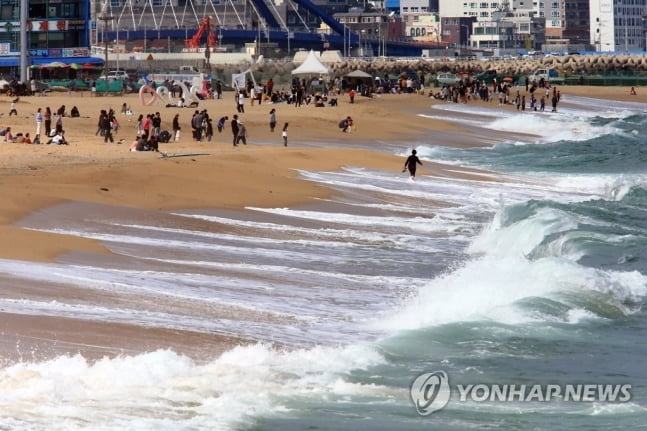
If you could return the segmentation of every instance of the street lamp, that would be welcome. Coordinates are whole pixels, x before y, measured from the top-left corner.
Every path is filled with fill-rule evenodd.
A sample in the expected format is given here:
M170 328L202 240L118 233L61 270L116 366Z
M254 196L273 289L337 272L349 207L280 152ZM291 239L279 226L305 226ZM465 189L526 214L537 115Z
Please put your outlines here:
M105 92L107 96L108 90L108 51L109 45L108 40L106 37L106 29L107 23L112 21L115 18L111 15L103 15L97 18L103 22L103 37L105 53L104 73L105 83Z

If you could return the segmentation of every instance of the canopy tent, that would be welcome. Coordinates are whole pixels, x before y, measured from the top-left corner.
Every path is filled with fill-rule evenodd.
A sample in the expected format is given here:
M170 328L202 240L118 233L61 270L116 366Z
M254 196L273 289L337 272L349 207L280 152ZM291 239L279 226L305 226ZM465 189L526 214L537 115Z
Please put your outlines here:
M347 82L349 88L353 88L357 90L364 96L369 96L374 90L374 83L372 75L360 70L355 70L344 75L344 77Z
M369 74L360 70L355 70L345 75L343 75L347 78L370 79L373 79L372 75Z
M294 69L291 73L293 75L308 75L327 74L330 72L329 68L322 64L315 54L313 50L311 50L306 58L301 65Z

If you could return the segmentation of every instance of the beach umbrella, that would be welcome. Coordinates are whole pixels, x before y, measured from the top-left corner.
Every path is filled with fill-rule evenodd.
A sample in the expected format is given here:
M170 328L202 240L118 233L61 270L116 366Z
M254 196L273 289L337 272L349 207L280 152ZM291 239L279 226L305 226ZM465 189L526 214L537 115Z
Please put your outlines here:
M52 63L44 64L43 67L46 68L65 68L69 67L69 65L65 63L61 62L50 62Z

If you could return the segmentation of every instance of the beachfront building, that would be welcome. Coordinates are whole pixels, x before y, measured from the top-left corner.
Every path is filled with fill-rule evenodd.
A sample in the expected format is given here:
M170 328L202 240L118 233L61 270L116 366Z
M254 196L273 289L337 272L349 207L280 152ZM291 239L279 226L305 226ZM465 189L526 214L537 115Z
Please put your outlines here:
M442 17L474 17L478 23L472 33L471 46L477 48L503 49L512 48L523 50L567 51L570 46L577 45L582 48L588 44L589 36L588 22L589 10L587 0L561 0L533 1L529 0L497 1L480 1L458 2L450 0L440 0L440 13ZM515 27L512 36L508 34L511 21Z
M404 25L404 34L417 41L434 42L438 44L441 42L440 33L440 18L437 12L431 12L429 0L400 0L400 9L399 14Z
M36 66L61 62L62 65L94 63L102 63L101 59L90 56L89 25L89 18L90 14L88 1L83 0L27 0L28 19L27 38L27 64ZM17 0L1 0L0 5L0 72L6 76L19 76L21 41L21 2Z
M404 31L411 39L416 41L431 42L437 44L441 44L440 23L440 17L434 13L427 12L427 13L401 15L405 26Z
M647 35L645 18L647 13L647 0L590 0L590 43L595 46L595 50L599 52L634 52L647 50Z
M502 54L506 52L516 52L516 47L514 46L516 26L512 20L495 20L491 21L478 21L473 24L473 32L471 37L472 47L480 49L495 50L498 54Z
M471 37L473 30L473 25L477 20L473 17L445 17L441 19L442 33L442 41L451 47L461 48L471 46Z
M361 8L352 8L347 12L333 14L333 17L350 31L360 36L358 45L351 47L350 51L353 51L361 56L380 55L384 55L384 44L380 43L377 44L379 52L371 52L370 49L369 41L380 41L398 39L404 37L402 20L391 13L386 13L386 11L366 11Z
M590 14L589 0L568 0L564 2L563 29L563 35L564 39L568 40L571 46L579 45L583 46L590 46L590 32L589 28Z

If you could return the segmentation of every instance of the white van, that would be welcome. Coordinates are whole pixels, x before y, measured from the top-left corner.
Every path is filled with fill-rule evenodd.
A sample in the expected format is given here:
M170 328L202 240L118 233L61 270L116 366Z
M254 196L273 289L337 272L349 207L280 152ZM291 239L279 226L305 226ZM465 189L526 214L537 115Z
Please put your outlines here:
M123 70L110 70L108 73L108 79L128 79L129 75Z

